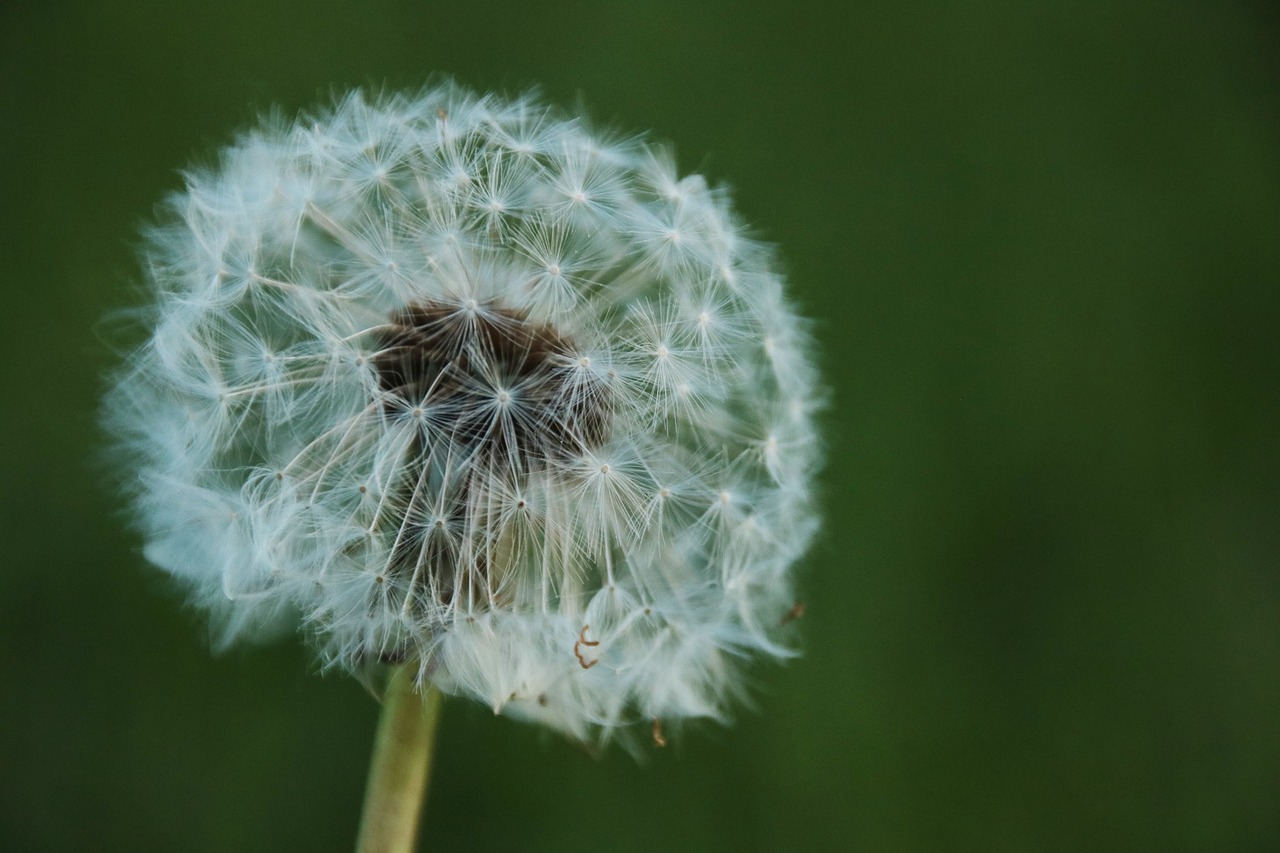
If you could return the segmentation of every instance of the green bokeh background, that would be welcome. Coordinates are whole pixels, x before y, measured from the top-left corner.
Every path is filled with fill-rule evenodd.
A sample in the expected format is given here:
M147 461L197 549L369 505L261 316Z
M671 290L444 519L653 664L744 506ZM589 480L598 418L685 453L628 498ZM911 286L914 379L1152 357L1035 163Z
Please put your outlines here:
M448 703L425 830L434 850L1280 850L1280 334L1280 78L1276 16L1264 3L1058 2L677 3L183 2L8 2L0 5L0 200L3 546L0 573L0 850L341 851L353 839L377 709L354 681L320 675L298 642L211 657L202 621L143 559L108 485L95 412L110 354L100 318L132 300L138 227L192 158L205 158L263 108L300 109L334 88L373 82L409 87L442 70L478 87L541 86L552 101L582 100L597 119L674 141L683 167L732 183L741 213L781 248L796 298L814 318L835 406L827 417L826 533L802 569L805 657L753 670L759 704L728 729L698 726L641 766L616 749L599 760L554 737L459 701Z

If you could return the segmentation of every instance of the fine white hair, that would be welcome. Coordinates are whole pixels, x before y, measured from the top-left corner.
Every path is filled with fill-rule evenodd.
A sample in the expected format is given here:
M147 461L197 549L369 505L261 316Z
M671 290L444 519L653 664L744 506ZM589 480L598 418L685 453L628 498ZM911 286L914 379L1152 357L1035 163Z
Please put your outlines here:
M123 452L148 559L184 584L227 642L300 627L314 639L324 664L362 674L382 662L410 660L439 688L583 738L606 737L633 721L722 718L752 654L789 655L780 635L794 603L790 571L817 527L811 483L821 453L811 418L822 402L806 326L791 310L770 248L746 236L723 190L677 172L670 150L641 139L604 135L530 94L505 99L445 83L411 94L351 92L291 123L276 117L240 136L214 167L192 171L147 237L144 266L152 292L144 342L128 355L107 402L107 422Z

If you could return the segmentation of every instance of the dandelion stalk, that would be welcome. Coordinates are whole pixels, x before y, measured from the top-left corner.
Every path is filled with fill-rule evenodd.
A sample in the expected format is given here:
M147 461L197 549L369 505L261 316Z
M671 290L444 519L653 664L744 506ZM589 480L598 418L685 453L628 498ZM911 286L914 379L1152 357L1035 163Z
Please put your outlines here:
M413 850L429 777L436 730L442 703L441 692L429 683L424 683L420 692L415 685L416 663L395 668L388 682L376 736L366 791L363 814L356 847L357 853L402 853Z

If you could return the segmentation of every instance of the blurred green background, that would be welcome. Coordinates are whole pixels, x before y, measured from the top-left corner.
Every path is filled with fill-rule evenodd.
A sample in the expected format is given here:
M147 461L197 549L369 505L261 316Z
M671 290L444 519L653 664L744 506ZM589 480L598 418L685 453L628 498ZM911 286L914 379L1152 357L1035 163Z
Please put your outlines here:
M674 141L683 167L732 184L741 213L781 248L798 302L815 318L834 404L827 423L826 534L802 568L806 656L786 666L754 669L758 702L730 728L698 727L641 766L616 749L599 760L558 739L457 700L447 705L426 828L433 850L1280 850L1280 334L1280 16L1263 3L1064 2L674 3L198 2L7 2L0 6L0 252L3 262L3 568L0 572L0 850L342 851L353 839L377 708L356 682L319 675L299 642L211 657L202 621L141 557L105 475L96 411L109 355L100 318L132 300L138 228L184 167L274 104L293 112L338 87L368 83L414 86L438 70L485 89L541 84L551 101L582 100L597 119Z

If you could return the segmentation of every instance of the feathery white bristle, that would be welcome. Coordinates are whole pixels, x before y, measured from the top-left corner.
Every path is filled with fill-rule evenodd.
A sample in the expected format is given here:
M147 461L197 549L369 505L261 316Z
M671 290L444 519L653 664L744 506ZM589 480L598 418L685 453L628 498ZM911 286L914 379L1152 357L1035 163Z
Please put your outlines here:
M218 167L192 173L149 238L145 265L157 300L149 339L131 355L108 402L109 425L130 457L147 558L176 577L216 619L226 642L303 624L326 662L354 672L384 659L414 659L438 687L581 737L604 736L636 720L723 716L750 654L787 655L777 634L793 601L789 571L817 526L810 485L820 455L811 416L821 403L805 325L791 312L769 248L744 237L723 191L677 171L669 150L645 141L603 137L533 97L480 96L451 84L408 95L351 93L295 123L269 120L224 151Z

